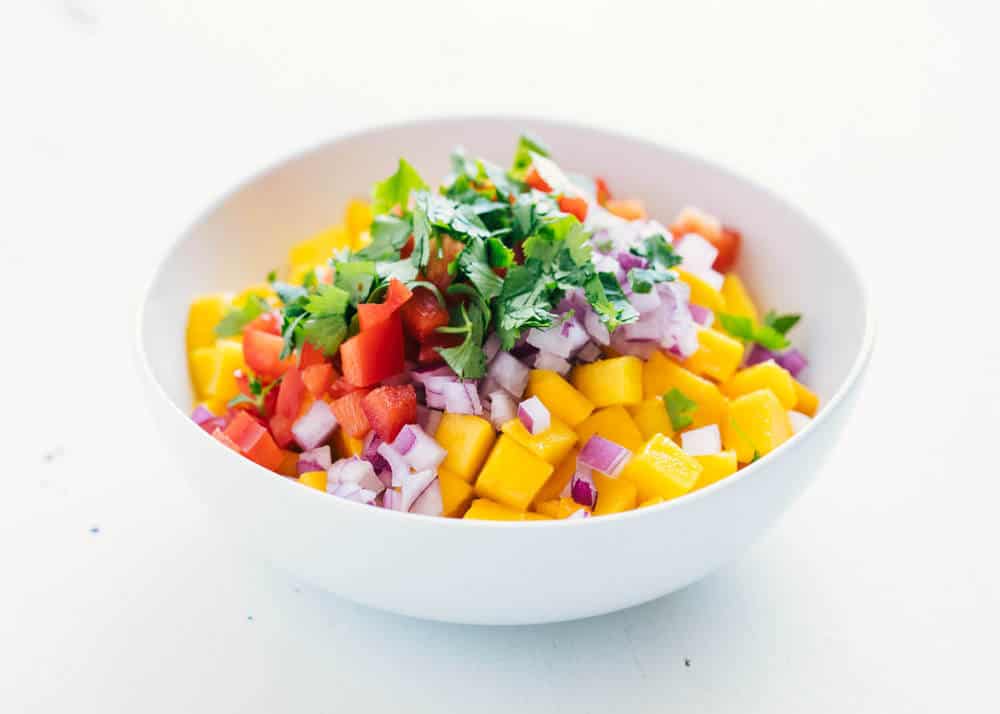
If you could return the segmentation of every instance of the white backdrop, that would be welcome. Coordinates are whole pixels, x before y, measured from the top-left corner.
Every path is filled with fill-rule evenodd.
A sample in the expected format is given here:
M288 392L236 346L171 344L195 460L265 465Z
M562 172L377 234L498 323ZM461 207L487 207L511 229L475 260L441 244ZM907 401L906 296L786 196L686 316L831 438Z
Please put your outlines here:
M995 648L1000 634L997 507L1000 493L996 436L1000 415L1000 340L996 337L997 179L996 15L955 2L708 2L302 3L36 0L3 3L0 27L0 187L3 197L0 267L8 317L2 352L3 495L0 499L0 708L4 711L454 711L753 711L780 712L995 711ZM162 457L139 397L128 333L137 295L156 255L196 212L245 175L295 149L371 123L448 113L494 111L556 116L634 132L710 157L768 184L845 238L872 275L880 328L875 358L857 415L819 481L769 535L736 564L671 598L594 620L535 628L502 629L443 626L379 614L309 589L236 552Z

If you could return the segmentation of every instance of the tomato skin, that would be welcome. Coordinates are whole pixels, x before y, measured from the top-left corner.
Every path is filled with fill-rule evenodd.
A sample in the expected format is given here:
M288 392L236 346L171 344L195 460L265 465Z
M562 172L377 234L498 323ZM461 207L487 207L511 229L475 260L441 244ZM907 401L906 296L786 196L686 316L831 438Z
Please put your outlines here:
M404 259L410 257L414 248L414 239L411 234L403 246L400 251L400 257Z
M446 235L431 239L431 253L425 271L426 278L442 291L446 290L453 280L453 276L448 271L448 265L457 258L464 248L464 244ZM438 240L440 240L440 252L438 248Z
M425 366L441 363L444 359L437 350L438 347L451 347L456 346L462 342L462 336L451 334L432 334L425 342L421 343L417 359L418 363Z
M246 325L244 329L244 333L255 330L274 335L281 335L281 330L282 318L279 312L275 311L271 311L262 314Z
M588 211L588 206L586 200L580 197L561 196L558 201L559 210L576 216L581 222L585 221Z
M324 354L320 349L311 343L305 342L301 349L299 357L299 368L303 370L311 366L325 363L326 361Z
M281 383L270 392L277 392L276 402L273 415L270 419L269 425L277 443L283 448L287 447L294 439L291 429L301 412L306 391L301 370L293 367L287 371Z
M599 205L604 206L612 197L612 195L606 181L600 177L595 177L596 198Z
M709 239L718 250L719 254L713 264L713 268L718 271L724 273L728 271L732 268L739 256L742 239L742 235L738 230L723 226L717 239L713 240Z
M375 326L387 319L410 300L413 293L400 281L392 278L383 303L367 303L358 305L358 316L360 328L363 331Z
M647 214L643 203L637 199L618 199L620 200L609 199L605 205L608 211L626 220L643 220L647 218Z
M395 311L389 318L361 332L343 343L340 348L341 363L344 377L352 384L359 387L367 387L404 370L404 342L401 317Z
M346 395L356 391L365 389L352 384L342 376L338 376L331 385L327 393L330 398L335 400Z
M294 365L295 359L293 354L282 360L280 356L284 343L280 336L258 330L249 330L244 334L243 345L244 361L256 373L266 378L275 379L283 374Z
M249 386L249 377L244 371L239 369L234 372L234 379L241 394L251 399L255 396L252 393Z
M423 342L436 333L436 328L448 325L449 317L447 309L439 303L437 298L432 291L424 287L416 287L411 298L402 308L401 313L404 328L407 334L419 342Z
M416 422L416 394L413 385L382 386L370 392L362 399L361 405L371 427L379 437L386 441L394 440L404 425Z
M224 434L232 443L236 445L241 453L262 466L276 472L284 459L284 452L277 445L269 432L256 420L245 412L241 410L234 418L226 428Z
M312 365L302 369L302 379L306 388L314 398L321 398L330 388L335 378L340 377L336 373L332 364L328 363L321 363Z
M524 180L531 188L547 193L551 193L552 189L550 185L545 181L534 167L532 167Z
M370 424L362 405L364 397L368 394L368 390L359 390L349 393L333 401L330 407L340 427L351 437L361 439L370 429Z

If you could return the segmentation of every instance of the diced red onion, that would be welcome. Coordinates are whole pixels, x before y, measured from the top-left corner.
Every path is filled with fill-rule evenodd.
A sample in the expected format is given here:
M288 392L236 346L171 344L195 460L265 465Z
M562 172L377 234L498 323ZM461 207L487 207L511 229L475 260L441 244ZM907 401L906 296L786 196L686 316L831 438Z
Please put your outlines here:
M383 508L390 510L401 510L400 506L402 502L401 494L397 491L390 489L386 489L382 496L382 500Z
M392 445L397 452L401 454L410 467L416 470L435 469L446 458L447 452L440 445L419 426L414 424L409 424L403 426Z
M793 433L797 433L804 429L812 420L810 417L800 412L791 409L788 413L789 421L790 421Z
M332 466L332 459L330 447L327 444L302 453L299 455L296 466L298 474L314 471L326 471Z
M387 488L391 487L392 479L392 473L390 469L386 468L386 469L377 473L377 477L382 484L383 488Z
M397 386L409 384L411 383L412 379L410 374L404 371L398 374L386 378L381 381L381 385L388 386Z
M205 422L211 419L216 418L214 414L203 405L199 405L194 410L191 415L193 421L200 426Z
M519 419L525 428L530 434L535 435L539 434L550 428L551 424L551 415L549 411L542 402L538 398L534 396L519 403L517 415Z
M427 407L436 410L441 410L445 409L446 401L443 393L427 390L425 393L425 400Z
M748 367L771 360L775 360L777 355L773 352L757 344L755 342L746 357L744 363Z
M574 348L570 344L568 335L563 335L563 325L558 324L543 330L533 328L528 331L527 338L528 343L543 352L550 352L566 359L571 355ZM572 321L567 321L564 325L571 325L567 329L568 333L572 328ZM584 339L577 346L582 345L586 338L584 334Z
M563 376L569 373L572 365L568 361L557 355L545 352L539 352L535 359L534 366L537 369L551 370Z
M578 464L582 464L610 476L617 476L621 469L631 456L631 452L623 446L595 434L585 443L578 456Z
M632 292L628 295L628 299L637 312L644 314L652 312L658 309L662 305L662 300L658 291L652 288L648 293Z
M428 435L433 436L436 432L441 420L443 416L443 412L435 409L429 409L422 406L417 406L417 417L418 423Z
M587 310L584 316L584 326L586 331L594 342L601 346L607 346L610 342L610 334L607 328L600 319L596 312L592 310Z
M646 260L640 256L634 254L629 251L624 250L618 252L617 257L618 262L622 269L627 270L625 271L635 268L646 268L648 264Z
M415 431L407 428L406 424L400 431L396 438L392 443L393 448L399 453L405 457L412 448L416 441L417 435Z
M593 480L591 470L588 466L578 463L576 470L570 482L570 492L572 497L575 502L585 506L592 507L596 504L598 493L597 488Z
M622 355L635 356L646 361L658 348L658 342L647 340L632 340L628 339L623 329L616 331L611 341L611 348Z
M641 315L638 321L625 325L623 329L625 338L629 340L643 340L659 342L662 338L664 334L664 324L666 320L664 313L666 308L662 306L655 311Z
M383 443L377 448L377 453L384 458L391 470L392 475L391 484L394 487L399 487L410 471L409 467L404 457L395 450L390 444Z
M510 355L519 360L525 360L537 354L538 349L524 341L515 345L509 352Z
M442 390L444 397L444 411L459 414L482 414L482 408L475 382L455 382L446 384Z
M402 501L400 510L407 511L422 494L430 484L436 477L436 473L432 470L423 470L408 475L403 479L401 491Z
M216 429L223 430L227 427L229 421L227 417L213 417L198 424L199 427L211 435Z
M775 358L777 363L789 372L793 377L797 378L801 371L807 367L808 363L804 356L798 350L793 348L779 355Z
M500 429L503 424L513 419L517 416L517 404L515 399L508 393L502 390L498 390L489 394L491 403L491 411L490 420L495 428Z
M527 385L530 369L509 353L501 351L496 354L488 369L488 377L509 393L518 398L522 395Z
M711 270L718 255L718 250L713 244L697 233L688 233L681 238L676 245L675 251L682 259L682 265L687 271L696 272Z
M576 355L576 359L581 362L589 363L594 361L600 357L602 353L599 346L592 342L588 342Z
M385 489L385 485L377 475L371 463L359 457L351 457L339 460L331 466L327 473L328 482L327 491L335 493L337 489L347 485L353 484L364 490L371 491L374 495Z
M671 350L681 358L687 358L698 349L697 327L691 315L688 298L690 293L689 287L680 280L657 284L657 290L664 302L659 313L662 321L663 329L660 346L667 350Z
M491 361L498 352L500 348L500 340L497 334L494 332L489 335L484 344L483 348L487 362Z
M439 481L435 478L419 497L417 498L409 509L410 513L416 513L433 516L441 516L443 513L443 504Z
M706 327L710 326L714 318L713 312L707 308L690 302L688 306L693 320L700 325Z
M722 449L720 430L717 424L712 424L700 428L687 431L681 434L682 447L685 452L692 456L710 455L720 453Z
M717 291L721 290L724 280L724 275L710 268L693 271L691 272Z
M337 425L337 420L327 403L321 400L316 400L307 412L294 423L291 430L297 444L304 450L311 450L327 441Z
M417 369L411 370L410 375L412 380L421 384L426 384L429 379L436 377L449 377L452 379L457 379L457 375L447 366L440 366L429 368Z
M332 493L336 496L349 500L370 505L373 505L377 494L374 492L363 488L355 483L345 483L337 487Z
M389 468L387 461L378 453L378 449L384 442L375 432L374 430L370 430L364 439L361 457L370 462L377 473Z
M567 516L565 520L572 520L583 519L591 517L591 513L587 510L582 508Z

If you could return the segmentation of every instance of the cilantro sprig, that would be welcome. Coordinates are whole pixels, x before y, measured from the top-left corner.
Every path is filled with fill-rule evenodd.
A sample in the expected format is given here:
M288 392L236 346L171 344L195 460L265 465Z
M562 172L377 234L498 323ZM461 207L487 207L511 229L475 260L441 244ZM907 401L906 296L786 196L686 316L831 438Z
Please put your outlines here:
M693 423L693 413L699 404L687 396L677 388L673 388L661 396L663 401L674 431L678 431L689 426Z
M257 295L250 295L242 307L231 308L214 328L217 337L229 337L241 334L246 325L271 308L266 301Z
M724 330L732 336L750 342L754 342L769 350L778 351L786 349L791 344L786 336L770 325L765 324L761 325L755 324L751 318L727 313L718 313L718 318Z

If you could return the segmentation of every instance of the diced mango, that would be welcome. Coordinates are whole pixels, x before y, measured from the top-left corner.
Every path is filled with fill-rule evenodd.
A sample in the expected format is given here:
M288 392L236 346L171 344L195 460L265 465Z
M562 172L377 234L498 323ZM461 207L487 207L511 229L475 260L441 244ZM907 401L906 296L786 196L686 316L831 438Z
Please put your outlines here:
M570 452L559 464L533 500L536 505L544 501L556 499L570 481L575 472L579 448L573 448Z
M744 348L743 344L737 340L716 330L698 327L698 350L684 362L684 366L696 374L709 377L719 382L723 382L729 379L735 372L742 360Z
M473 501L463 517L466 519L508 521L521 521L550 520L550 518L541 514L519 511L484 498L480 498Z
M443 515L447 517L460 518L462 517L474 498L474 492L472 486L460 477L439 467L438 476L443 508Z
M577 441L577 434L558 418L552 417L550 428L533 436L518 418L513 419L503 424L501 430L544 461L553 465L561 463L568 455Z
M554 519L564 519L582 509L590 513L590 509L577 503L571 498L563 497L539 502L536 506L535 510L540 513Z
M653 353L644 365L644 393L647 399L658 398L675 387L698 405L691 414L693 421L690 428L697 428L721 422L726 411L726 399L715 384L691 372L658 351ZM654 434L643 434L647 439ZM671 433L664 430L659 430L665 433Z
M359 249L361 236L370 230L373 217L370 203L360 199L353 199L346 205L345 226L354 249Z
M726 275L720 292L725 300L726 312L730 314L750 318L755 324L759 322L759 313L743 282L735 272L731 272Z
M702 471L694 488L696 490L707 486L735 473L738 467L736 452L731 450L727 450L715 454L694 456L694 457L702 466Z
M216 342L216 347L219 357L214 374L207 388L209 394L219 400L229 401L240 392L234 374L236 370L246 371L242 346L237 340L221 339Z
M230 305L230 295L220 293L199 296L193 300L189 308L186 335L186 345L188 354L197 349L214 345L216 339L215 328L227 311Z
M592 413L595 407L593 403L560 375L550 370L532 370L529 375L529 379L525 397L537 396L551 413L570 427L575 427Z
M659 496L654 496L644 500L638 504L638 508L643 508L653 506L665 502L665 499Z
M580 445L586 444L590 437L596 434L616 443L632 451L639 450L643 441L641 431L626 409L621 406L610 406L596 411L576 428L576 432ZM665 413L662 403L660 409Z
M667 500L683 495L693 488L702 470L701 464L666 436L661 434L654 436L646 442L640 452L634 455L624 468L619 478L633 482L638 490L638 496L641 501L657 496Z
M598 472L594 472L593 477L598 493L597 501L593 512L595 516L607 515L635 509L637 502L637 489L633 483L619 478L613 478Z
M335 250L350 247L351 243L349 235L343 226L336 225L324 230L309 238L294 245L291 249L289 255L289 263L294 266L301 265L310 265L325 264Z
M790 373L771 359L736 372L730 379L721 385L721 389L729 398L735 398L762 389L768 389L772 391L786 409L791 409L796 406L797 398L793 380Z
M251 296L257 296L264 300L270 304L277 304L277 295L269 283L261 282L250 286L237 294L233 301L233 305L237 307L243 307Z
M327 485L327 471L311 471L301 474L298 478L299 482L314 489L322 491L326 491Z
M294 285L303 285L308 274L314 271L316 266L309 264L293 265L290 268L288 279L288 283Z
M361 455L364 449L364 440L350 436L343 428L337 428L334 432L332 439L332 443L337 456L344 458Z
M571 383L597 407L617 405L636 405L642 400L642 361L632 355L609 359L599 360L592 363L579 365L574 368L571 374Z
M681 268L676 268L680 280L687 284L691 288L690 302L708 308L716 315L722 312L727 312L727 305L725 299L721 293L699 277Z
M728 450L735 450L739 463L748 463L754 459L755 455L764 456L792 436L792 428L786 411L777 397L770 390L762 389L729 401L727 417L722 422L722 437L724 448Z
M502 434L493 448L475 483L475 492L479 495L520 511L526 510L538 492L554 471L554 467L539 458L509 435Z
M661 397L645 399L637 405L629 407L628 410L640 432L643 442L658 433L662 433L672 437L674 433L665 405Z
M819 398L817 394L813 392L796 380L793 379L793 386L796 396L795 410L807 415L807 416L814 417L819 407Z
M435 437L438 443L447 451L447 455L441 467L469 483L473 481L495 441L496 433L491 423L480 417L465 414L445 413L438 426Z
M210 390L213 388L221 359L221 352L213 346L197 348L189 353L189 367L196 396L199 399L208 399L214 396Z

